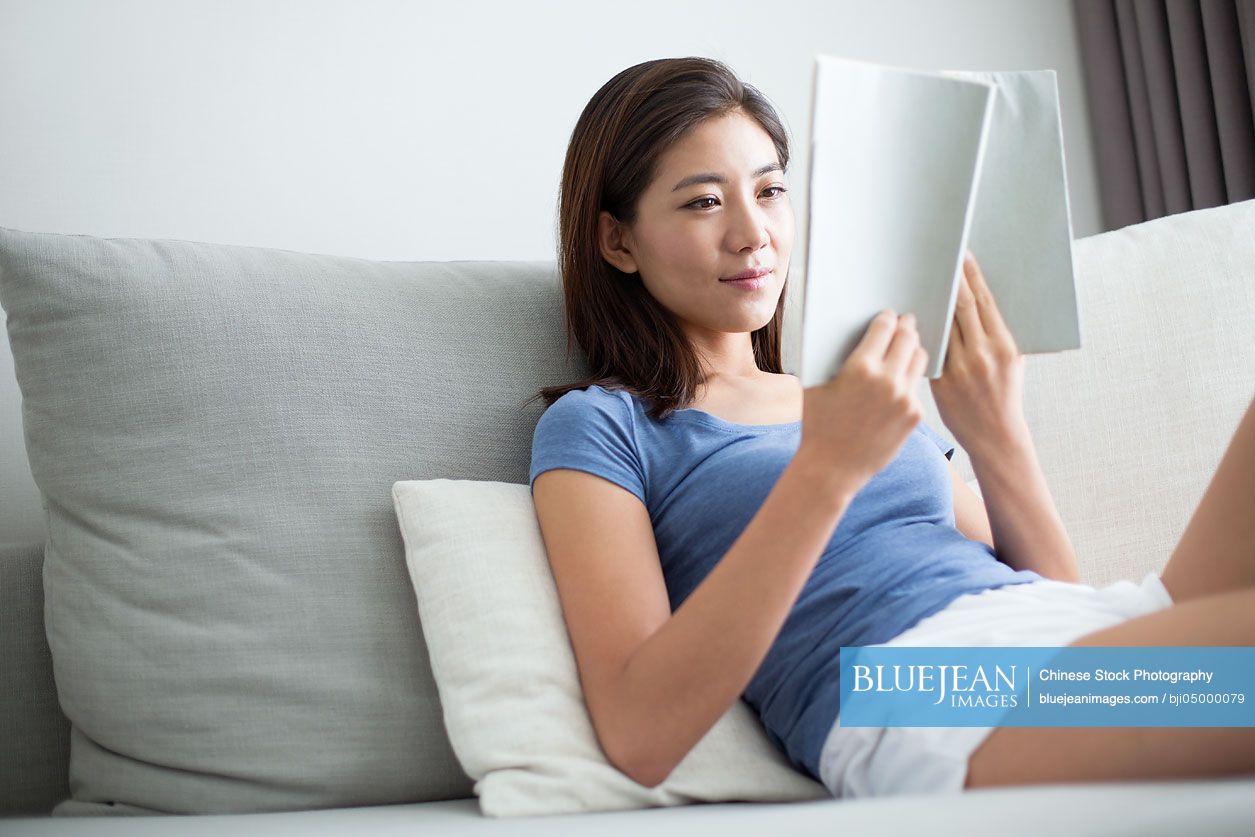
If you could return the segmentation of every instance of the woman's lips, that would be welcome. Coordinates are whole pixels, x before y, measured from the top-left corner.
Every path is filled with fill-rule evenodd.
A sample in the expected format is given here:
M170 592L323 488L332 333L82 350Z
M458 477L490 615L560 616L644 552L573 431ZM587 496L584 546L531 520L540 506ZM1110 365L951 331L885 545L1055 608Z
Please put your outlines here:
M752 278L742 279L731 279L719 280L723 284L747 290L756 290L765 287L772 272L773 271L769 270L760 275Z

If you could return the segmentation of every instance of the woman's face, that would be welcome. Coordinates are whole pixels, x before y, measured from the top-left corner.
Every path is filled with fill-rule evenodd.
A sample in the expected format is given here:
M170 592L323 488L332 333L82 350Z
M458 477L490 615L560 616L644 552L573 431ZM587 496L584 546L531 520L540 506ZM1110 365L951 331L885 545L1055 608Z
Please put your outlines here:
M657 175L639 199L637 221L630 226L617 224L606 211L601 218L602 252L609 262L628 274L638 271L646 289L691 336L704 341L717 333L751 332L766 325L774 315L788 269L794 235L794 215L774 144L760 125L743 112L735 111L727 115L706 120L660 156ZM770 268L760 288L754 289L720 281L752 268Z

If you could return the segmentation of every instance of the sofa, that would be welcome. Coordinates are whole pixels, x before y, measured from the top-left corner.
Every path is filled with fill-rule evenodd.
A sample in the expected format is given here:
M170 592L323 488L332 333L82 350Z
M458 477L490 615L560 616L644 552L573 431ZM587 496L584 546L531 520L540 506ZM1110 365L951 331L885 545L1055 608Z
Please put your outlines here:
M583 362L566 341L559 280L552 262L388 262L184 241L104 238L23 231L0 225L0 288L11 352L0 371L0 400L23 428L3 435L5 504L0 511L0 828L4 835L260 833L621 834L904 833L941 834L1251 834L1255 819L1255 777L1025 787L854 801L718 802L532 817L485 817L448 737L388 491L395 481L439 478L526 483L532 430L544 407L538 388L579 376ZM1048 483L1077 550L1083 582L1098 586L1163 568L1255 390L1255 200L1168 217L1073 242L1083 349L1026 358L1025 411ZM946 434L924 383L925 421ZM952 460L974 489L980 489L960 448ZM786 327L786 369L797 355L797 336Z

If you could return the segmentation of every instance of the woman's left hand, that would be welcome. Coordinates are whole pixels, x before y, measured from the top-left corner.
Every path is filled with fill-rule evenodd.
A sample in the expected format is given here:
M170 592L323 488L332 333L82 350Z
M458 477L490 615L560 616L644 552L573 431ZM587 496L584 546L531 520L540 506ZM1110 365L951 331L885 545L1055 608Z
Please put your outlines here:
M933 397L945 426L969 455L979 456L986 452L1003 450L1028 436L1023 413L1023 357L1003 319L974 256L969 250L965 256L955 312L941 377L929 381Z

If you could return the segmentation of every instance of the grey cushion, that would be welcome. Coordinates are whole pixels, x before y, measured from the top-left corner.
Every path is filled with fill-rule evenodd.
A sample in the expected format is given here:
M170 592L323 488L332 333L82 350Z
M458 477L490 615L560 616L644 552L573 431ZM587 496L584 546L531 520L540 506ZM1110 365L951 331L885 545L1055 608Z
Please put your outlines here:
M438 478L526 482L531 434L544 402L524 403L540 386L571 379L583 369L565 364L561 298L553 262L385 262L213 244L31 233L0 228L0 302L7 313L30 463L47 508L46 625L62 708L72 724L70 783L74 798L56 812L131 811L240 812L396 803L465 797L473 791L446 738L389 491L394 480Z

